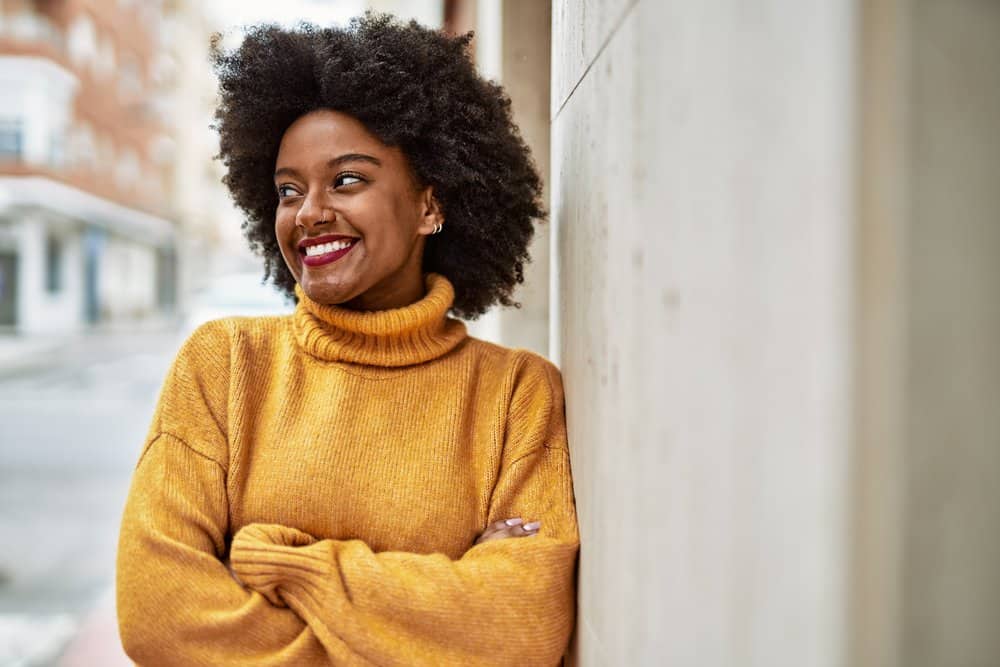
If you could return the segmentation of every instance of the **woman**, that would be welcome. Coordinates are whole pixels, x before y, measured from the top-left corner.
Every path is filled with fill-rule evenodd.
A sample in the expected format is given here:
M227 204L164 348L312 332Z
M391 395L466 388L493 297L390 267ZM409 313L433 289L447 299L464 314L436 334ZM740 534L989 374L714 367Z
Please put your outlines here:
M234 53L215 53L221 88L218 128L228 188L248 217L244 230L275 284L298 299L292 316L224 319L204 324L185 342L168 374L134 478L123 520L118 560L118 614L124 648L138 664L217 665L502 665L557 665L568 641L574 613L573 569L578 545L559 371L540 356L475 340L449 312L472 319L494 304L512 305L512 289L521 281L534 218L542 218L539 178L510 118L509 101L499 86L479 79L466 54L470 36L456 38L370 14L343 29L257 27Z

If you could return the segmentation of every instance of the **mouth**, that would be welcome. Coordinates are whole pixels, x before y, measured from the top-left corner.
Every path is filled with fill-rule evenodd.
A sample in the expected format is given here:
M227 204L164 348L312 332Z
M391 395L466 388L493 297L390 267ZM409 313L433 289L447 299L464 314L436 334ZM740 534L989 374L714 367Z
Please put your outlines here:
M359 238L343 236L328 235L311 239L306 239L299 243L299 252L303 262L308 266L318 266L330 263L338 260L347 254L360 240Z

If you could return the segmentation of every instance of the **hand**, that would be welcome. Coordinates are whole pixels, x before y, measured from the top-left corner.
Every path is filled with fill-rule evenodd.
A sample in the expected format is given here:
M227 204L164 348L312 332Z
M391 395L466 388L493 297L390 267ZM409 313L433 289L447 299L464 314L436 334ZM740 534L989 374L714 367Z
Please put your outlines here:
M540 521L528 523L524 523L520 517L516 517L505 520L498 521L490 525L476 540L474 544L479 544L490 540L514 537L529 537L537 535L541 525Z

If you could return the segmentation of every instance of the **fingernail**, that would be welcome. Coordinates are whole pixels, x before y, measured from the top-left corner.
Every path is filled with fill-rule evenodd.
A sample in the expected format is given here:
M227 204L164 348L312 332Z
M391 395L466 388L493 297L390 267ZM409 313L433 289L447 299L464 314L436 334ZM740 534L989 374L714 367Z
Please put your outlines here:
M514 526L519 525L523 523L523 518L512 518L505 520L505 524L509 526Z
M523 529L530 531L538 530L541 525L540 521L528 523L523 525Z

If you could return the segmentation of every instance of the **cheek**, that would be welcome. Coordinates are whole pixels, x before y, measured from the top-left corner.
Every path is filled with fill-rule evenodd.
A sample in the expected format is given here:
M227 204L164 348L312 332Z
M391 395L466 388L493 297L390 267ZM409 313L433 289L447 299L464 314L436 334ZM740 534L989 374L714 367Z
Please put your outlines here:
M280 212L276 214L275 223L275 235L282 254L285 258L286 262L292 266L297 265L298 253L297 249L293 246L294 240L292 233L294 229L294 213L284 212Z

